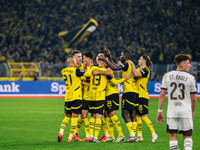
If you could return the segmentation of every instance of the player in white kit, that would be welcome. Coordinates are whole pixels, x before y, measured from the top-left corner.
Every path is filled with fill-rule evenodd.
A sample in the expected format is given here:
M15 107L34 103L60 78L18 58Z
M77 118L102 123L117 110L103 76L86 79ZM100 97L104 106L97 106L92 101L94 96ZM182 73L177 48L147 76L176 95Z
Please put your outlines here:
M167 119L167 132L170 133L170 143L169 141L170 150L178 150L177 133L182 134L183 134L185 150L191 150L192 148L193 143L192 139L193 129L193 122L194 114L196 103L196 92L195 79L189 72L191 66L190 61L190 57L184 54L180 54L175 56L175 62L177 66L177 68L175 71L171 71L167 73L163 76L160 96L159 101L159 105L157 117L157 121L160 125L162 120L163 122L163 115L162 110L165 98L166 92L167 90L168 92L168 96Z

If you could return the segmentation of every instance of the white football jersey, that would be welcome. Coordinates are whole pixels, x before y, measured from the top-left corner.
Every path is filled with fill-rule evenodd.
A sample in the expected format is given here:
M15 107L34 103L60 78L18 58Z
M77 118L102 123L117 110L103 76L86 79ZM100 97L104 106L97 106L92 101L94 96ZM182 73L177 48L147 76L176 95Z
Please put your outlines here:
M179 117L180 118L192 118L191 102L190 95L190 94L195 93L196 93L196 89L195 78L190 74L186 72L182 71L170 71L164 75L162 80L162 84L161 88L164 89L168 90L168 100L167 117L175 118Z

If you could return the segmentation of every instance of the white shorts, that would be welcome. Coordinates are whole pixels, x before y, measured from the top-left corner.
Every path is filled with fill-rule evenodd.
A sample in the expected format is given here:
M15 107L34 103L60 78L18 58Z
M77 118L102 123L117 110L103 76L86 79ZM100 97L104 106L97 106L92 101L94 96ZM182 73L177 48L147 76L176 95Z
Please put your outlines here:
M193 128L193 122L192 118L167 118L167 132L170 133L177 133L190 136L191 134L192 136Z

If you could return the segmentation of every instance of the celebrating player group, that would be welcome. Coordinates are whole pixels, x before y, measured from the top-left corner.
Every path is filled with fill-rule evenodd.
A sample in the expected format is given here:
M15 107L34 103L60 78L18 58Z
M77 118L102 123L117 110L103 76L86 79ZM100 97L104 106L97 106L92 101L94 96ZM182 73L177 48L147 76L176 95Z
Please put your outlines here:
M65 116L61 124L60 131L58 135L58 142L62 142L63 138L63 133L71 118L71 124L69 136L67 142L73 142L73 140L81 142L92 142L96 143L103 142L123 142L128 143L138 141L143 141L142 132L142 121L146 124L152 136L152 142L157 141L158 136L155 132L152 123L147 116L148 112L148 108L149 98L147 90L147 85L150 74L149 67L152 63L148 55L142 55L138 61L139 68L136 69L135 64L130 59L131 55L129 51L126 50L121 53L120 60L117 66L112 60L110 50L104 49L104 51L99 53L96 57L96 63L93 63L93 52L87 52L82 55L80 51L75 50L70 58L67 59L67 65L69 66L61 71L65 84ZM121 107L122 111L122 116L130 135L126 138L123 133L120 122L116 113L119 108L119 92L116 85L123 82L123 91ZM78 132L83 123L84 127L85 133L85 138L81 139L80 140ZM116 71L114 70L121 70L122 74L122 79L115 79L114 75ZM114 131L115 126L118 133L118 137L115 140ZM98 138L100 130L101 128L103 131L103 137ZM158 114L158 123L162 118L161 114ZM88 114L91 114L90 120L88 120ZM162 103L159 107L159 113L161 110ZM167 88L165 83L162 87ZM193 89L192 93L195 93L195 89ZM81 62L83 57L83 63ZM103 118L104 115L105 121Z

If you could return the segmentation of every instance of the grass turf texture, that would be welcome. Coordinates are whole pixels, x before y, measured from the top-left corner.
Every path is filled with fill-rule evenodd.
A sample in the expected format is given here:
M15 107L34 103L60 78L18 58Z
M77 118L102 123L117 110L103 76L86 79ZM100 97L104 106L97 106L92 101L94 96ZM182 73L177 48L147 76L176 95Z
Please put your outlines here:
M153 143L151 141L151 135L145 124L143 122L143 136L144 140L143 142L127 143L99 143L81 142L77 142L67 143L67 139L69 134L70 122L65 131L62 143L57 142L57 137L62 119L64 118L64 100L60 98L60 99L53 98L45 99L46 98L41 99L37 98L33 99L22 99L14 98L12 99L7 98L3 99L0 99L0 150L19 149L23 150L40 149L47 149L45 150L57 149L61 150L72 149L86 150L91 149L113 149L111 150L120 149L132 149L165 150L169 150L169 135L166 131L166 115L167 101L165 101L164 108L164 120L163 124L159 125L156 121L157 110L158 106L158 99L150 99L149 107L150 111L148 117L152 122L155 130L159 137L157 142ZM200 137L198 133L200 130L200 103L197 103L194 122L193 149L195 150L200 149ZM121 116L121 109L117 113L117 114L121 122L122 130L127 139L129 135L124 122ZM179 149L184 149L183 144L183 140L182 135L179 135L178 138ZM82 126L79 132L80 138L84 138L85 134L84 130ZM99 138L103 135L102 130L99 135ZM115 136L117 139L117 132L115 128Z

